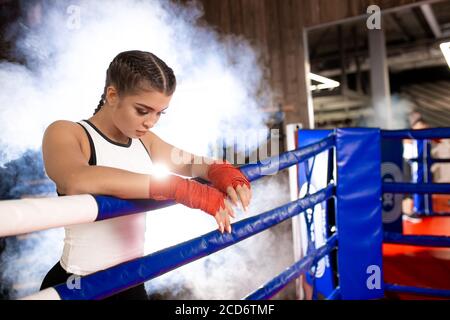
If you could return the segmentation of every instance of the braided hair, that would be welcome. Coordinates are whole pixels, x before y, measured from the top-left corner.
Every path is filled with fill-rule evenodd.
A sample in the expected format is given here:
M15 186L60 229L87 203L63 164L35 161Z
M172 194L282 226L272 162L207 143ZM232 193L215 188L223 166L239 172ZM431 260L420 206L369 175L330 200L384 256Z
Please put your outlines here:
M164 94L168 96L172 95L176 87L176 79L172 69L166 65L166 63L152 53L143 51L134 50L119 53L111 62L106 72L106 77L104 90L98 105L94 112L94 116L99 111L104 104L106 99L106 91L108 86L115 85L119 95L126 94L131 94L149 87L154 90Z

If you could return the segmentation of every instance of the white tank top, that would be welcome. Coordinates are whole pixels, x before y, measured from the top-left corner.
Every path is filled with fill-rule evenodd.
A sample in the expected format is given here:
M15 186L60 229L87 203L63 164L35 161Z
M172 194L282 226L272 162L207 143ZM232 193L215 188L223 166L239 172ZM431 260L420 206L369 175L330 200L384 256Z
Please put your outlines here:
M145 231L146 225L146 213L141 213L95 222L76 225L65 227L64 249L60 263L67 272L79 275L85 275L108 268L126 261L143 256L144 252ZM128 144L121 144L110 140L91 123L87 119L79 122L85 130L88 136L91 150L90 165L99 165L122 169L139 173L150 174L152 169L152 163L149 154L140 139L130 139Z

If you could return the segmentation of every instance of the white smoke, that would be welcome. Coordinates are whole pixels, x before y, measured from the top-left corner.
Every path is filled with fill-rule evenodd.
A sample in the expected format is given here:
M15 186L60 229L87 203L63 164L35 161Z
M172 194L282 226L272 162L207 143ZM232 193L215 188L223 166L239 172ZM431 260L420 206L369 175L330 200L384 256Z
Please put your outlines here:
M199 27L196 22L202 14L201 8L197 6L182 7L159 1L110 1L105 2L81 1L76 5L70 0L65 7L59 1L57 8L45 7L42 25L26 31L17 43L29 67L4 62L0 64L0 83L3 89L0 95L0 125L2 129L0 144L6 147L6 157L0 160L2 164L17 157L27 148L39 148L45 126L58 119L79 120L91 116L103 90L105 73L110 61L118 52L134 49L150 51L156 54L175 70L179 85L167 114L154 130L165 139L192 152L205 154L208 145L218 140L223 132L232 132L238 128L255 129L264 128L264 119L258 107L269 104L270 90L260 90L266 86L261 69L258 65L258 53L242 39L230 36L221 42L217 33L210 29ZM259 92L267 92L263 97Z
M5 238L5 249L0 256L0 284L6 288L2 288L8 291L9 298L13 299L17 299L36 292L39 288L44 277L49 270L60 258L62 253L64 230L61 228L57 228L27 235L23 235L16 237Z
M398 94L391 95L392 117L391 122L392 126L391 130L400 129L407 129L411 127L408 120L411 112L413 111L415 104L406 98Z
M285 269L293 263L292 236L290 221L285 221L279 225L242 241L232 246L184 266L152 280L146 283L147 291L156 298L161 295L175 299L222 299L240 299L252 292ZM249 208L248 214L239 211L235 222L272 209L289 202L289 194L287 176L280 173L280 175L267 177L253 183L253 203ZM177 241L167 240L173 245L212 230L206 223L202 226L195 226L195 230L187 230L188 236L184 237L179 235ZM188 226L184 229L192 228L188 220L198 213L192 212L192 216L186 216L185 221L176 219L167 219L163 229L171 230L169 224L173 225ZM159 222L154 228L160 228ZM173 235L178 232L173 229ZM166 238L171 237L166 234Z
M405 97L401 95L397 94L391 94L391 111L389 112L387 111L380 115L376 115L372 113L365 117L359 124L361 126L374 127L378 127L382 129L392 130L401 129L406 129L410 127L409 125L408 118L410 114L414 108L415 104Z
M201 7L193 1L183 6L167 1L125 1L121 0L87 1L43 1L41 24L25 29L18 39L16 47L25 59L27 66L0 61L0 119L2 155L0 165L17 158L27 149L38 150L41 145L43 132L50 123L59 119L77 121L91 117L103 91L106 70L113 57L121 51L136 49L153 52L174 69L179 84L168 112L154 129L165 140L191 152L206 155L211 145L224 138L223 134L240 130L265 130L265 119L257 109L271 104L271 92L263 75L263 68L258 63L260 54L243 39L235 36L220 36L211 28L203 27L197 22L203 13ZM229 249L164 276L168 281L149 283L146 288L162 290L178 285L189 288L190 298L238 298L251 289L242 287L243 280L253 278L258 283L273 275L273 268L290 259L290 247L277 243L272 232L265 233ZM149 214L148 231L146 248L149 253L217 228L214 219L204 214L177 206ZM41 233L43 242L33 247L25 246L9 247L19 251L22 256L34 257L49 268L56 262L53 253L60 253L61 233ZM4 273L13 283L25 279L42 279L42 270L33 273L32 261L17 265L5 255L2 261L3 269L16 271ZM279 194L289 194L282 186L261 185L262 194L254 197L253 214L265 211L277 201ZM14 296L22 296L29 291L19 291ZM186 269L184 276L173 275ZM270 253L272 248L276 248L276 257ZM215 270L210 271L209 265L215 266ZM46 255L41 252L52 252L51 256Z

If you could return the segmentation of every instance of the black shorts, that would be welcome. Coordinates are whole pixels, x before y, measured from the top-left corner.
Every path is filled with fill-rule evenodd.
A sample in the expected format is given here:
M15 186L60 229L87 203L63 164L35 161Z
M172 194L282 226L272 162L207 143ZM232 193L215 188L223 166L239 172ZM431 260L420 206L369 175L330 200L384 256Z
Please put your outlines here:
M66 282L69 277L73 275L73 274L67 272L61 267L59 260L46 275L41 285L40 290L42 290ZM103 299L108 301L113 300L149 300L144 284L142 284L126 290L114 295L107 298Z

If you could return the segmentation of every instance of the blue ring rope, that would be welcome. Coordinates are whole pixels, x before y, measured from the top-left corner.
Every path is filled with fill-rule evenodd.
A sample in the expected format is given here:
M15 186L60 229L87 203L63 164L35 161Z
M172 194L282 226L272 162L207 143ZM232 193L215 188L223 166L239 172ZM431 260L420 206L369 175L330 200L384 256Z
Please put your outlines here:
M450 183L401 183L384 182L382 185L382 193L410 193L421 194L425 193L442 194L450 194Z
M450 128L446 127L439 127L441 128L436 128L416 130L381 130L381 137L388 139L413 139L418 140L429 139L450 138Z
M336 287L333 291L326 299L327 300L340 300L341 298L341 296L340 287Z
M446 236L417 235L404 235L399 233L391 232L384 232L383 237L383 242L387 243L419 246L436 247L450 247L450 237Z
M251 182L261 178L275 168L281 170L305 160L309 159L317 154L334 146L335 142L334 136L330 136L318 142L292 151L288 151L277 156L272 157L267 160L253 164L244 165L240 167L241 171ZM160 201L149 199L122 199L114 197L101 195L94 195L94 198L97 203L98 211L96 221L104 220L126 215L142 212L160 209L176 204L173 200ZM202 183L206 183L206 181L201 179L196 178L195 180Z
M259 288L245 297L244 300L266 300L273 296L286 286L291 280L298 278L302 274L308 271L312 266L314 264L327 255L334 249L336 248L338 239L336 232L327 240L326 244L317 249L314 250L281 273Z
M427 288L420 287L406 286L401 285L389 284L385 284L385 291L404 293L418 294L439 297L446 297L446 298L450 297L450 290L441 289Z
M126 262L81 278L81 289L68 289L65 282L54 287L62 300L95 299L102 299L132 287L182 266L186 264L223 249L245 239L263 231L292 217L332 197L335 193L335 185L330 185L308 197L296 200L272 210L237 222L233 224L233 230L231 234L221 234L217 231L213 231L204 235L137 259Z
M267 175L270 175L306 160L314 156L335 146L335 135L331 135L315 143L291 151L285 152L279 155L271 157L261 162L254 164L248 164L240 167L241 172L251 181Z

